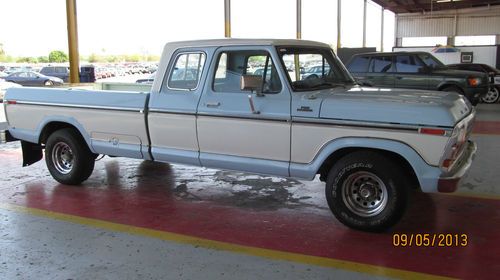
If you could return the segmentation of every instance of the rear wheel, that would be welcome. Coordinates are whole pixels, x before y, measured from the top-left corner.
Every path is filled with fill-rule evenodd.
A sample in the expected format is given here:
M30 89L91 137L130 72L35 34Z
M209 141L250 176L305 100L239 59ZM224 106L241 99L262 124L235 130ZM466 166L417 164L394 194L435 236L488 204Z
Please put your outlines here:
M399 167L387 157L374 151L361 151L349 154L340 159L330 170L326 184L326 196L329 207L338 220L349 227L360 230L377 232L388 229L400 220L408 203L408 189Z
M485 103L492 104L492 103L496 103L499 99L500 98L500 94L499 87L496 87L492 86L486 95L480 99Z
M94 154L88 149L87 145L79 133L72 129L61 129L51 134L47 140L45 150L45 158L48 169L54 179L62 184L75 185L79 184L87 179L91 174L94 168Z

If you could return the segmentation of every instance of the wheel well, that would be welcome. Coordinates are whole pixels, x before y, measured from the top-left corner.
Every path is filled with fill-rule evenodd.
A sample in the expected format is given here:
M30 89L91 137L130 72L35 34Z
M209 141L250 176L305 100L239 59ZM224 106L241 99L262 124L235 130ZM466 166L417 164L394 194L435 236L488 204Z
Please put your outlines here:
M440 91L442 91L446 89L447 88L454 88L458 89L461 93L463 93L463 89L458 85L454 84L443 84L445 85L441 85L438 89Z
M404 172L403 177L407 180L407 184L413 188L418 189L419 187L419 182L417 177L413 169L406 159L397 153L385 150L369 148L349 147L351 148L344 148L334 152L324 161L318 172L321 181L326 181L328 173L334 164L341 158L346 155L356 151L374 151L381 154L397 163L397 165L401 167L403 172Z
M39 143L41 144L45 144L49 136L56 131L61 129L68 128L74 129L81 137L81 135L78 129L72 125L67 123L61 122L51 122L47 124L46 124L41 133L39 139Z

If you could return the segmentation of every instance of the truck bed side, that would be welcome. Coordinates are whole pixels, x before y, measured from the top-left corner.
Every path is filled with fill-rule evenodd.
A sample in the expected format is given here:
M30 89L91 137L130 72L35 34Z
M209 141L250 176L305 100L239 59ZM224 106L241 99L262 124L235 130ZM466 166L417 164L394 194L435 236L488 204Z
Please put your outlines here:
M34 143L40 143L43 131L52 125L63 124L71 125L78 130L94 153L128 157L149 159L148 150L149 145L144 113L149 94L136 92L59 89L25 88L16 88L7 90L6 99L6 113L10 133L18 139Z

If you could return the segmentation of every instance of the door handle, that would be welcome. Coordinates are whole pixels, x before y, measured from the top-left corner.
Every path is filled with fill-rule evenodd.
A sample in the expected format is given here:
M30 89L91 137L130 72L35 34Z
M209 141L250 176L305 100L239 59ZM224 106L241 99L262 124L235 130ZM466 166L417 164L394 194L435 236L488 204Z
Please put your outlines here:
M215 108L220 106L222 104L219 102L207 102L206 105L208 107Z

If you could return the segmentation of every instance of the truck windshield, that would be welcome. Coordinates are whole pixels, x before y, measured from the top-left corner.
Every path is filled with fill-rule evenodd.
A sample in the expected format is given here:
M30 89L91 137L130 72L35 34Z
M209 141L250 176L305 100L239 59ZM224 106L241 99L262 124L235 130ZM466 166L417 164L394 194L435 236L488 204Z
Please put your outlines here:
M283 66L287 73L288 79L294 91L305 91L342 86L346 84L355 84L354 80L346 69L333 53L332 49L324 48L283 47L277 47Z

